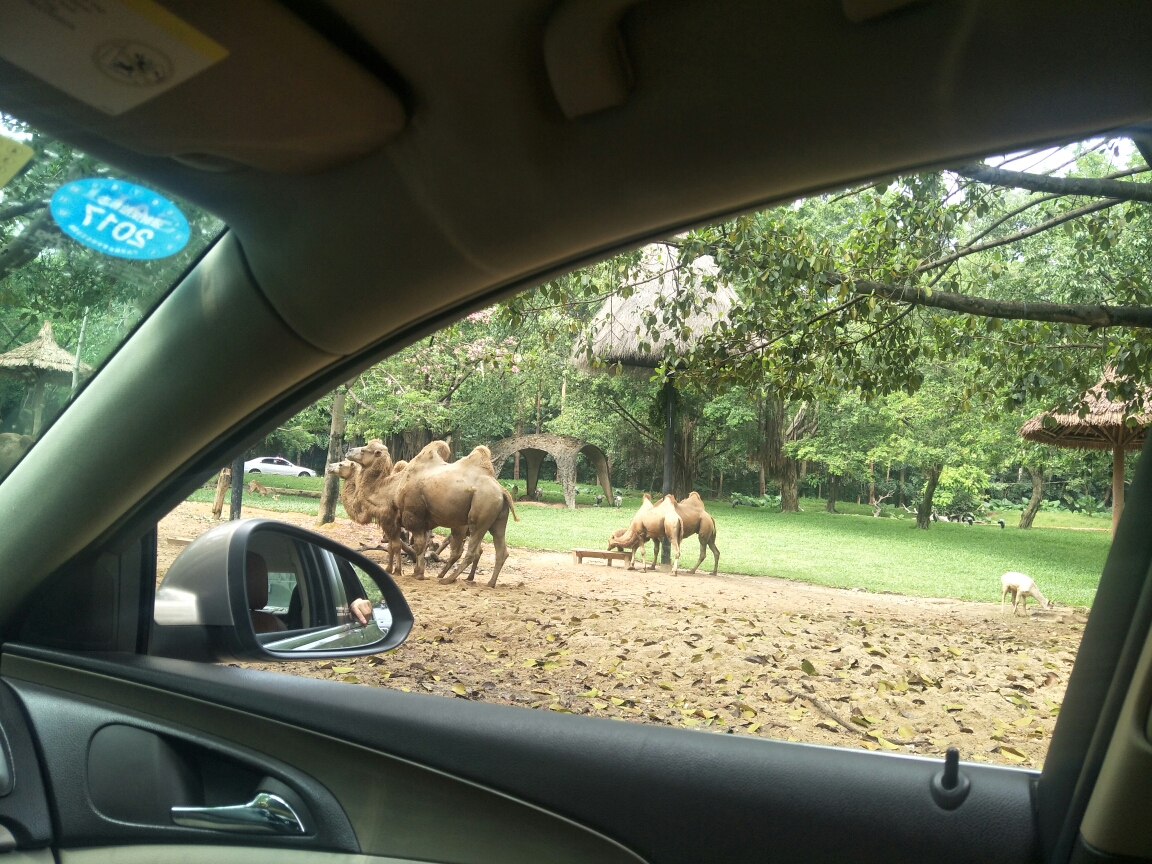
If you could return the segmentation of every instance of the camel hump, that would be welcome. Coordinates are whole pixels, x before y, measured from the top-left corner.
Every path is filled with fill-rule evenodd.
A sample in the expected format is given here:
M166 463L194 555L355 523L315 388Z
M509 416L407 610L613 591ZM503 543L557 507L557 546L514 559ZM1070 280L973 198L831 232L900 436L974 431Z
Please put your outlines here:
M401 460L394 463L393 468L394 473L398 472L404 469L409 464L407 460Z
M514 521L518 522L520 521L515 510L513 498L510 492L502 486L503 495L507 503Z
M693 500L703 506L703 502L701 497L698 492L694 490L688 495L688 500Z
M428 463L447 462L451 455L451 451L447 443L441 440L437 440L429 443L411 460L410 464L414 465Z
M651 504L651 495L646 492L642 494L642 499L647 501Z
M491 451L486 445L478 445L465 457L460 461L481 469L487 474L495 479L495 473L492 463Z

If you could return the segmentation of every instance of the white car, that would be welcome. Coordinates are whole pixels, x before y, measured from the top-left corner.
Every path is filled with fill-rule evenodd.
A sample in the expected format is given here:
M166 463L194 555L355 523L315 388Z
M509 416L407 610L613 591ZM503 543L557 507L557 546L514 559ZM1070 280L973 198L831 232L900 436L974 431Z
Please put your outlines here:
M244 467L244 473L262 473L297 476L317 476L313 470L298 466L281 457L263 457L246 461Z

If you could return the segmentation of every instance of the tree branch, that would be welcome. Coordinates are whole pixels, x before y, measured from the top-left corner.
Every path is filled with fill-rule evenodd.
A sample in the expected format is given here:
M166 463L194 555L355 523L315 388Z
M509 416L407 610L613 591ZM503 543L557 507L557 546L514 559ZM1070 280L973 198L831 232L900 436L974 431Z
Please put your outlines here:
M615 412L625 419L637 432L650 441L657 444L663 444L653 436L621 405L613 395L609 394L608 397L614 407Z
M1006 301L938 291L927 292L919 288L856 280L853 285L855 291L866 296L872 295L893 301L935 308L983 317L1063 323L1099 328L1117 326L1142 329L1152 329L1152 306L1116 306L1085 304L1065 304L1046 302Z
M1029 228L1005 237L968 247L963 247L945 257L919 265L914 272L925 272L954 262L966 256L1024 239L1085 215L1112 207L1122 203L1121 199L1110 199L1092 203L1066 212Z
M0 210L0 221L4 221L30 213L48 206L49 201L39 200L36 200L17 204Z
M980 164L972 164L953 169L959 175L985 184L1021 188L1036 192L1052 193L1152 203L1152 184L1136 183L1090 178L1061 178L1002 169Z

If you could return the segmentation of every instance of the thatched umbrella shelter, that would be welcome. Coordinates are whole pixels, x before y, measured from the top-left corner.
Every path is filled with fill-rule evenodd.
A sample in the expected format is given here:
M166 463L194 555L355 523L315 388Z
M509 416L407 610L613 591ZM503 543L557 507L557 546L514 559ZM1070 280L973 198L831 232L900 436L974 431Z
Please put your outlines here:
M70 385L75 374L86 375L91 373L91 367L78 361L76 356L58 346L55 340L51 323L45 319L36 338L0 356L0 374L21 378L33 388L32 403L33 420L32 437L38 436L41 428L45 386L49 384Z
M1152 423L1152 415L1146 414L1136 415L1131 426L1126 421L1126 403L1117 403L1108 398L1105 385L1113 376L1108 372L1099 383L1085 393L1083 399L1089 409L1084 418L1075 413L1061 414L1043 413L1027 421L1020 430L1021 437L1034 442L1072 449L1113 450L1112 503L1112 531L1114 536L1123 509L1124 497L1125 451L1138 449L1143 446L1147 427ZM1152 391L1145 391L1144 399L1152 399Z
M671 298L682 289L675 265L676 255L663 243L646 247L640 274L636 280L634 292L626 299L611 298L604 303L594 321L590 335L592 355L604 363L607 370L617 367L622 371L647 379L663 363L666 344L665 339L671 339L676 352L685 351L695 342L696 335L709 329L716 317L727 313L736 295L730 288L720 288L713 296L711 308L692 316L685 322L689 335L677 334L657 338L649 344L648 327L645 319L662 297ZM670 378L663 387L665 409L663 495L673 491L677 391ZM574 365L586 371L594 371L581 343L574 354ZM709 258L692 265L698 272L707 273L715 268Z

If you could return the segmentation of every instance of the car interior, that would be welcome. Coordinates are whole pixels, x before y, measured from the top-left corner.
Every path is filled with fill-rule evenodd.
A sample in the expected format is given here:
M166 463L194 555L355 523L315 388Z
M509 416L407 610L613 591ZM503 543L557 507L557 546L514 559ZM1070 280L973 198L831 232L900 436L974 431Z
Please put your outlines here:
M198 59L192 72L125 107L101 103L87 56L63 36L71 6L0 0L0 110L216 217L226 226L0 482L0 848L15 860L93 864L106 861L420 861L424 862L969 861L1039 862L1152 860L1152 465L1142 458L1103 575L1042 772L962 762L963 795L941 794L944 761L622 723L285 676L153 651L157 522L211 474L298 410L360 371L452 321L576 267L719 218L906 171L962 164L985 155L1121 131L1152 120L1152 5L1122 1L1020 0L491 0L480 5L351 0L108 0L109 26L157 27ZM240 559L231 560L230 600L282 622L294 613L245 594ZM263 567L290 574L293 544L266 540ZM407 635L407 608L376 575L398 623L389 638Z

